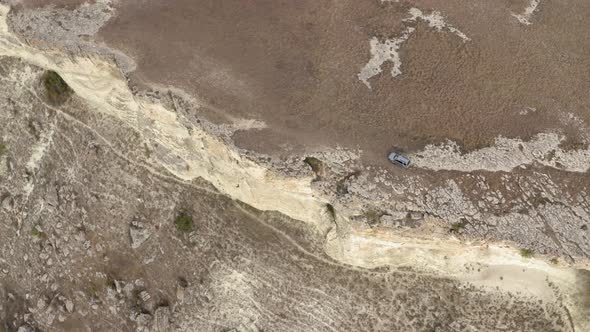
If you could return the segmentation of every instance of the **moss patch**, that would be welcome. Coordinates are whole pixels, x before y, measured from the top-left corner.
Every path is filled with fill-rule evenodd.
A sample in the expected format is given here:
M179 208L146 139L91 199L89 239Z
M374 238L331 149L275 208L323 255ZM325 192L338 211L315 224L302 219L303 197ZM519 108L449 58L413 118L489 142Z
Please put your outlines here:
M50 70L45 73L42 78L43 84L46 90L46 94L48 101L52 104L56 105L60 105L66 102L70 98L73 93L73 91L68 85L61 77L58 73Z
M7 147L4 143L0 143L0 157L4 155L7 151Z

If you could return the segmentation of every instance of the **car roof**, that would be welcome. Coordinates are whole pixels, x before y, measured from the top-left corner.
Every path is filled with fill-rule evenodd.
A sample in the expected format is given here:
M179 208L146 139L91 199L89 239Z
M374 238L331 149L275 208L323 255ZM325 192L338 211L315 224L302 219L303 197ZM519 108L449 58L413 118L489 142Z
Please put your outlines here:
M399 155L396 155L395 159L401 162L405 163L409 163L410 161L407 157L403 156L398 154Z

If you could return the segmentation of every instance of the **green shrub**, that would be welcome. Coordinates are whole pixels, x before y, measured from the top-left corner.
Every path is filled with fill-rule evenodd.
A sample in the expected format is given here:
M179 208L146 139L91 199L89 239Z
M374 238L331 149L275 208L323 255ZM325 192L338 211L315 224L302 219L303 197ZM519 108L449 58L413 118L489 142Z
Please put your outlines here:
M304 162L310 166L313 172L317 174L321 173L323 166L323 162L318 159L314 157L306 157L304 160Z
M43 239L46 238L46 234L38 229L36 228L38 227L33 227L30 232L31 236Z
M186 212L183 211L176 217L175 222L176 229L183 232L188 232L192 230L193 226L193 220L191 216Z
M553 258L549 261L554 265L557 265L559 262L557 258Z
M49 70L44 74L42 78L44 86L46 90L48 101L55 105L61 105L69 99L73 93L72 89L68 85L61 77L59 74L54 71Z
M468 222L464 219L461 220L461 221L453 223L450 228L450 232L453 233L457 233L461 230L464 229Z
M522 248L524 249L520 249L520 253L522 257L527 258L532 258L534 255L534 251L530 249L526 249Z

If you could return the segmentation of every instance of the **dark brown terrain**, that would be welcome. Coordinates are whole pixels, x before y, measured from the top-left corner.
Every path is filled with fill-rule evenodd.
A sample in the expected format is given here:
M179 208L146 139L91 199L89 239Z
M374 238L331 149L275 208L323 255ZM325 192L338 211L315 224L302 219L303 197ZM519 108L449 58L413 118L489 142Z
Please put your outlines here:
M100 37L106 42L132 55L140 63L136 78L167 85L178 86L199 97L208 108L221 110L232 116L261 119L269 125L268 130L237 133L236 138L239 145L266 151L276 151L282 144L295 145L360 147L369 159L380 158L393 146L413 151L427 144L455 140L468 149L490 145L498 135L527 139L537 133L562 127L558 119L558 112L571 112L589 121L587 92L590 87L588 60L582 56L589 51L588 30L584 13L590 13L590 4L582 0L565 3L543 3L531 26L520 25L510 13L523 11L527 1L472 1L466 6L464 1L381 3L377 1L240 1L131 1L117 4L117 15L101 30ZM389 65L385 62L383 74L372 79L373 91L369 89L355 76L369 59L369 39L374 36L384 38L397 36L405 25L414 25L417 30L401 48L402 75L394 78L389 75ZM438 32L419 19L417 23L402 23L410 7L442 11L447 22L465 33L472 40L465 43L449 32ZM536 111L523 117L518 111L533 107ZM574 130L567 132L578 140ZM552 18L544 19L549 12Z

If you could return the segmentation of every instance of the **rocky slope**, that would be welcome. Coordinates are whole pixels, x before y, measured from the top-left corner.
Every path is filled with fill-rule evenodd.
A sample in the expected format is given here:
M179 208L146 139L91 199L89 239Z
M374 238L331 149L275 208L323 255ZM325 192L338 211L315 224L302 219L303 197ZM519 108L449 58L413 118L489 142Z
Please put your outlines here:
M100 52L73 53L29 44L13 33L7 22L10 7L0 6L0 40L2 103L2 153L0 165L1 225L2 318L5 329L77 330L86 327L101 330L319 330L575 330L587 328L588 280L585 270L588 252L587 229L589 209L584 175L536 164L509 170L457 170L432 172L418 168L412 176L361 164L355 151L323 150L279 160L233 147L230 133L256 123L236 120L233 125L214 125L199 115L199 102L172 88L132 92L122 70ZM48 70L56 72L73 91L66 103L52 104L43 77ZM173 221L183 210L194 218L189 228L178 227ZM427 166L429 156L426 152L420 162Z

